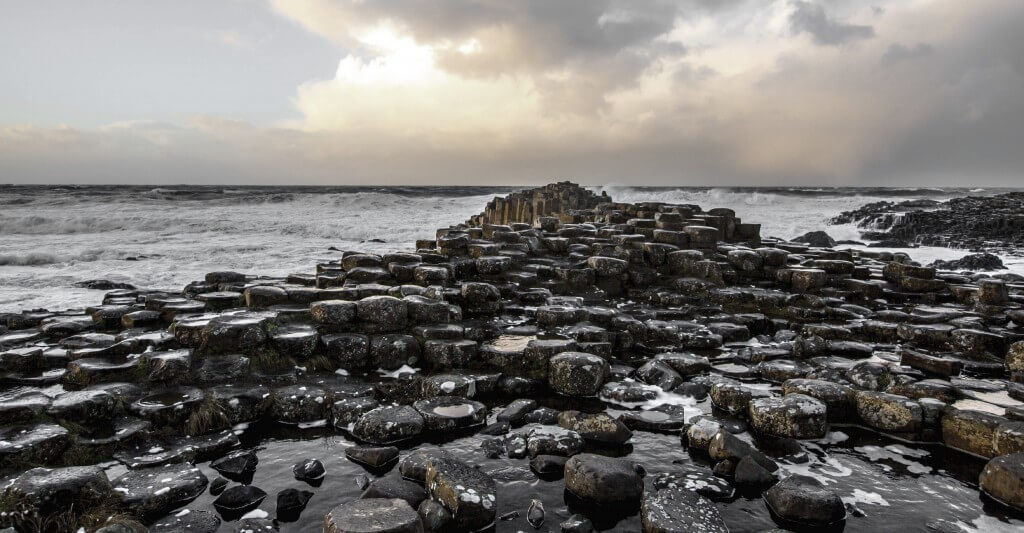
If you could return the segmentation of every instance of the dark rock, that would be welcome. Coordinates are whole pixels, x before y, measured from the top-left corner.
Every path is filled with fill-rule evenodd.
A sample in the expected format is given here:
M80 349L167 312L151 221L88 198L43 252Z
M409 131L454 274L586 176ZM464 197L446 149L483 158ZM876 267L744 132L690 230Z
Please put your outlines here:
M811 231L793 239L792 242L804 243L813 247L824 248L831 248L836 245L836 241L824 231Z
M149 527L149 533L179 533L183 532L198 533L216 533L221 524L221 518L211 511L192 509L184 509L176 513L158 520Z
M729 531L714 504L696 493L689 490L677 488L659 490L644 497L640 513L644 533L688 532L701 533L725 533Z
M835 524L845 519L846 511L842 501L836 493L826 488L820 481L806 476L794 475L784 479L765 492L764 499L773 513L784 520L805 526L816 527L823 527Z
M295 479L307 482L320 482L324 477L326 472L323 463L317 459L310 458L299 462L293 466L292 471Z
M413 406L423 418L425 429L429 431L444 431L481 425L486 421L486 407L482 403L454 396L442 396L414 402Z
M931 267L941 270L945 270L958 271L962 270L977 271L989 271L1006 269L1000 258L996 255L989 253L980 253L976 254L970 254L955 260L937 260L930 264Z
M433 458L428 460L425 482L430 497L442 503L452 514L454 523L461 528L472 530L483 528L494 522L497 508L496 495L496 485L494 479L462 462L451 459Z
M417 483L406 479L397 474L392 474L373 480L360 497L365 499L372 498L377 498L392 499L397 498L408 502L411 507L417 507L427 496L423 486Z
M223 516L228 517L240 516L258 507L266 497L267 493L257 487L250 485L238 485L228 488L223 492L214 500L213 505Z
M346 448L345 453L346 458L356 463L371 469L380 469L396 461L399 455L399 448L392 446L378 446L356 445Z
M325 517L323 533L422 533L423 527L420 517L417 513L405 500L376 498L354 500L340 505L331 510Z
M420 435L424 429L425 423L424 419L417 410L409 406L396 406L392 407L378 407L363 414L356 422L352 431L354 436L361 440L371 444L386 445L414 438Z
M608 363L600 357L590 354L579 352L564 352L550 359L549 364L548 382L552 389L567 396L592 396L597 394L609 373Z
M145 518L164 515L176 508L186 504L198 497L207 488L208 478L197 468L188 464L184 464L128 471L113 482L114 492L124 506L137 516Z
M760 433L777 436L807 439L824 437L827 431L827 410L825 404L811 397L800 394L790 394L781 398L775 397L754 399L749 402L749 414L752 427Z
M599 505L615 505L638 506L643 492L643 481L634 463L625 460L586 453L573 456L565 465L565 487L576 496L586 502Z
M58 514L69 509L87 509L101 502L112 493L112 486L105 473L101 468L94 466L49 469L45 468L32 468L19 475L5 490L4 496L17 498L29 502L34 510L42 514Z
M451 522L452 518L451 513L442 505L438 502L431 500L424 500L419 506L417 511L423 523L425 531L441 531Z

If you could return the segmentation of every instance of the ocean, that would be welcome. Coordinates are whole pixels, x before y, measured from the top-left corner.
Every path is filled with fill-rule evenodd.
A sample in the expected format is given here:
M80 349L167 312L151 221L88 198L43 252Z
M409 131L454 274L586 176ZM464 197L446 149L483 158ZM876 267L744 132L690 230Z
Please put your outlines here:
M523 188L516 186L478 187L344 187L92 186L30 186L0 185L0 312L40 308L59 310L98 304L104 292L76 287L79 282L100 279L133 284L139 287L178 290L210 271L229 270L271 276L313 271L316 262L338 257L338 250L354 249L373 252L410 250L416 239L433 238L435 229L461 222L481 211L489 199ZM641 187L609 185L591 189L606 192L617 202L655 201L699 204L704 208L729 207L747 222L762 223L762 236L792 238L811 230L825 230L836 239L860 239L858 227L826 225L834 215L874 201L925 198L944 200L958 196L1000 193L999 189L743 187ZM906 251L921 263L961 257L966 251L923 247ZM1024 275L1024 258L1003 257L1010 271Z

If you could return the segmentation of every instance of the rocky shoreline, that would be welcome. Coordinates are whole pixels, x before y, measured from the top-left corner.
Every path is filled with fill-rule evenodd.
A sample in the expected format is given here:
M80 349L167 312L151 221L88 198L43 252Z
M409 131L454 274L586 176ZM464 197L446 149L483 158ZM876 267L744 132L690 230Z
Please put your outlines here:
M345 459L361 466L360 497L334 502L321 523L328 532L476 531L505 524L574 532L614 529L601 515L638 516L643 531L721 531L749 529L722 516L740 498L759 498L778 526L794 530L837 528L856 521L860 511L831 486L785 467L808 462L809 451L839 427L857 426L902 442L934 445L984 465L974 484L1009 517L1024 513L1024 282L1019 276L958 273L917 265L907 254L823 248L759 237L759 225L743 221L730 209L659 203L623 204L565 182L497 198L464 224L437 230L434 239L418 241L415 252L376 255L345 251L312 273L272 278L216 271L176 292L116 288L85 312L30 311L0 316L0 464L7 483L0 501L0 526L29 531L269 531L288 526L319 493L327 458L298 458L288 472L302 485L256 486L262 450L238 439L250 427L270 426L331 432L357 443L344 449ZM532 480L564 486L564 503L574 514L556 523L540 498L505 513L503 475L487 465L495 460L515 460ZM636 461L632 443L648 433L678 436L678 457L693 459L683 469ZM481 440L474 453L410 450L421 440L451 441L470 435ZM206 492L216 496L210 507L189 506ZM276 500L276 515L259 510L271 493ZM108 478L112 464L124 472Z
M1021 254L1024 247L1024 192L1012 192L991 196L968 196L940 202L934 200L920 199L897 202L884 201L867 204L855 210L843 212L832 219L830 224L854 224L863 229L862 238L886 243L888 247L922 245L946 247L979 252Z

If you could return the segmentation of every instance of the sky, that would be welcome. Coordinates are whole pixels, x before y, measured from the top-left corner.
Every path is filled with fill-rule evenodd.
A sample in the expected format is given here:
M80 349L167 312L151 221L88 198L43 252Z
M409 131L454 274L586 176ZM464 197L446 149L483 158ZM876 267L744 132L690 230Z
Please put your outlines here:
M566 179L588 184L685 185L959 186L1024 186L1024 2L1017 0L177 0L0 0L0 183L251 184L531 184Z

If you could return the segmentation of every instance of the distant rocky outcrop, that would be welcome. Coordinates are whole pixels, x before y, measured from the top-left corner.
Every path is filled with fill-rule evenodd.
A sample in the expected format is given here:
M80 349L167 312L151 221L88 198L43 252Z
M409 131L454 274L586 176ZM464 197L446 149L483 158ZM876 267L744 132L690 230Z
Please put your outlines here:
M1001 259L996 255L989 253L982 253L978 254L971 254L956 260L936 260L930 266L940 270L946 270L957 271L961 270L976 271L986 271L1006 269Z
M855 210L844 212L830 220L832 224L854 224L865 230L861 238L877 241L886 240L980 251L993 251L1018 249L1024 245L1024 192L1013 192L992 196L971 196L953 199L943 202L925 199L900 202L876 202L865 205Z

